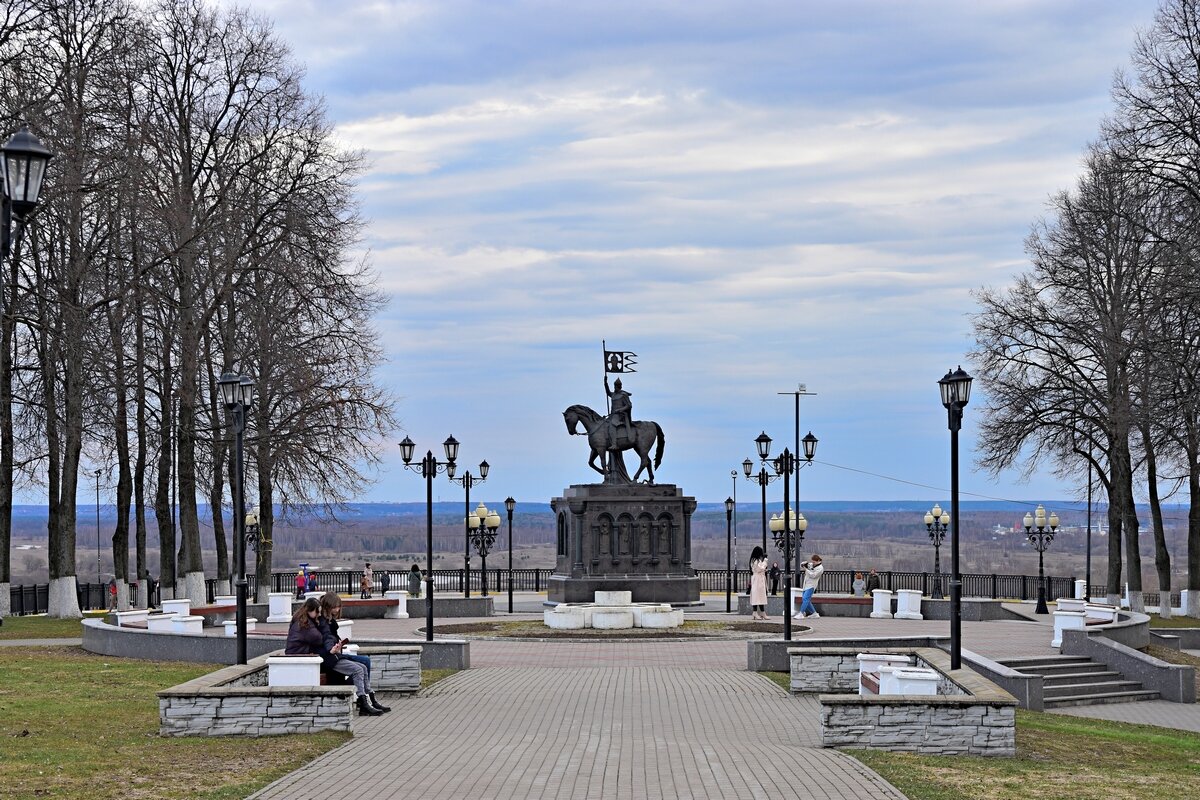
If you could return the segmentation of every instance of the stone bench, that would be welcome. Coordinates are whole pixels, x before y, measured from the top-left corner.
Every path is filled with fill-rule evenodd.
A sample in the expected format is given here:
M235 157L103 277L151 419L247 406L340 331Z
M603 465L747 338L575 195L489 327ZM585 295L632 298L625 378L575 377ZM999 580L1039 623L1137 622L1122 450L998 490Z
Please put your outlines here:
M1084 607L1085 620L1087 625L1093 625L1110 624L1116 622L1118 618L1119 610L1117 606L1105 604L1087 603Z
M173 613L168 613L148 614L146 622L147 631L154 632L168 633L173 632L173 622L177 614Z
M196 615L175 615L172 623L171 632L178 634L203 634L203 627L204 617Z
M148 609L135 609L137 610L121 611L115 612L116 624L119 627L145 627L149 613Z

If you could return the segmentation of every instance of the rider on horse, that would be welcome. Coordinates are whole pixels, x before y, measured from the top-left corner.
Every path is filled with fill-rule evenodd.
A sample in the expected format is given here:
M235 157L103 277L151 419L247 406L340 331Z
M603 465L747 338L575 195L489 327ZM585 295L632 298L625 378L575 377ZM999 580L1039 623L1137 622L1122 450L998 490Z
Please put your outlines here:
M608 418L609 424L610 447L616 446L618 437L618 426L624 426L628 442L632 442L634 438L632 426L632 404L630 399L631 393L623 390L620 378L616 379L612 389L609 388L607 373L604 379L606 393L611 400L611 412Z

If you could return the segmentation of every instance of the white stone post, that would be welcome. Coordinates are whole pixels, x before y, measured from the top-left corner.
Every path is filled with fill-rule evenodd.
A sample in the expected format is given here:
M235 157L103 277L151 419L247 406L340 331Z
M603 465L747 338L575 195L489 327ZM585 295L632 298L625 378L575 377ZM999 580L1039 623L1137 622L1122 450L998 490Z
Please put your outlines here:
M405 619L409 618L407 607L408 592L403 590L390 590L383 593L385 599L398 601L395 606L388 606L385 612L385 618L390 619Z
M292 615L291 602L293 596L291 592L271 592L268 596L268 616L266 620L269 623L286 622L290 622Z
M889 590L875 589L872 594L873 600L873 609L869 617L878 619L889 618L893 618L891 611L891 604L893 593Z
M920 590L906 589L897 590L897 611L894 618L913 620L922 620L921 606L922 594Z
M1060 610L1054 612L1054 633L1051 646L1057 648L1061 648L1064 629L1084 629L1086 622L1086 615L1084 611L1066 611Z
M185 597L180 599L166 600L162 601L162 613L174 613L183 616L189 616L191 611L191 600Z
M1087 593L1087 585L1086 581L1082 579L1074 580L1074 598L1079 599L1088 600Z
M267 658L268 674L268 686L320 686L320 669L322 661L321 656L273 656Z

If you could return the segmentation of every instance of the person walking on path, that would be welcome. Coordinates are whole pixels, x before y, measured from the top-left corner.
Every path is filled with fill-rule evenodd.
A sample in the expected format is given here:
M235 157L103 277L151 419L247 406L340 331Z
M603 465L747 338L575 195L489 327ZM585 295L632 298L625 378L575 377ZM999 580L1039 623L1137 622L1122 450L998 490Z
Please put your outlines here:
M367 599L371 597L373 581L373 573L370 562L366 562L360 586L361 588L361 599Z
M767 620L766 608L767 600L767 558L761 546L755 546L751 554L749 564L751 575L750 601L752 608L752 619L759 620Z
M307 581L303 570L299 570L295 578L296 598L298 600L302 599L307 586Z
M881 588L881 581L876 569L871 569L866 580L866 593L872 596L874 591Z
M415 598L421 597L423 576L419 567L417 564L413 564L409 572L408 577L409 594Z
M823 571L822 560L818 554L813 554L809 561L799 564L803 571L802 598L800 610L793 617L797 619L816 618L820 616L810 600L814 594Z
M774 562L771 566L768 574L770 582L770 594L773 596L777 595L779 581L781 577L781 571L778 562Z
M343 641L332 642L329 626L321 613L321 604L317 599L309 597L294 613L289 628L285 649L286 655L319 655L322 660L322 669L350 677L354 685L358 709L361 716L380 716L383 712L371 704L369 697L370 686L365 667L359 663L340 658Z
M380 589L382 593L388 592L390 588L390 572L385 568L380 577Z
M117 583L114 576L111 576L108 585L108 606L109 610L116 610L117 607L118 591Z
M318 579L315 572L310 572L307 577L306 588L307 592L314 592L318 591Z

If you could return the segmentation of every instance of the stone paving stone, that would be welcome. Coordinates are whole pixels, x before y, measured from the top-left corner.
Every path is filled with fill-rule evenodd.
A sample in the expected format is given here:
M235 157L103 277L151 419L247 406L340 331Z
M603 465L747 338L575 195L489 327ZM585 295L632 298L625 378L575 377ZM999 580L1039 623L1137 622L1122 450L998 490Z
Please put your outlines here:
M334 785L339 795L379 798L571 798L776 798L798 796L833 798L904 798L892 785L845 754L819 748L819 710L815 699L792 697L763 677L737 669L702 669L661 666L491 667L463 671L413 698L395 700L392 713L378 718L355 718L355 739L254 795L262 800L328 797Z

